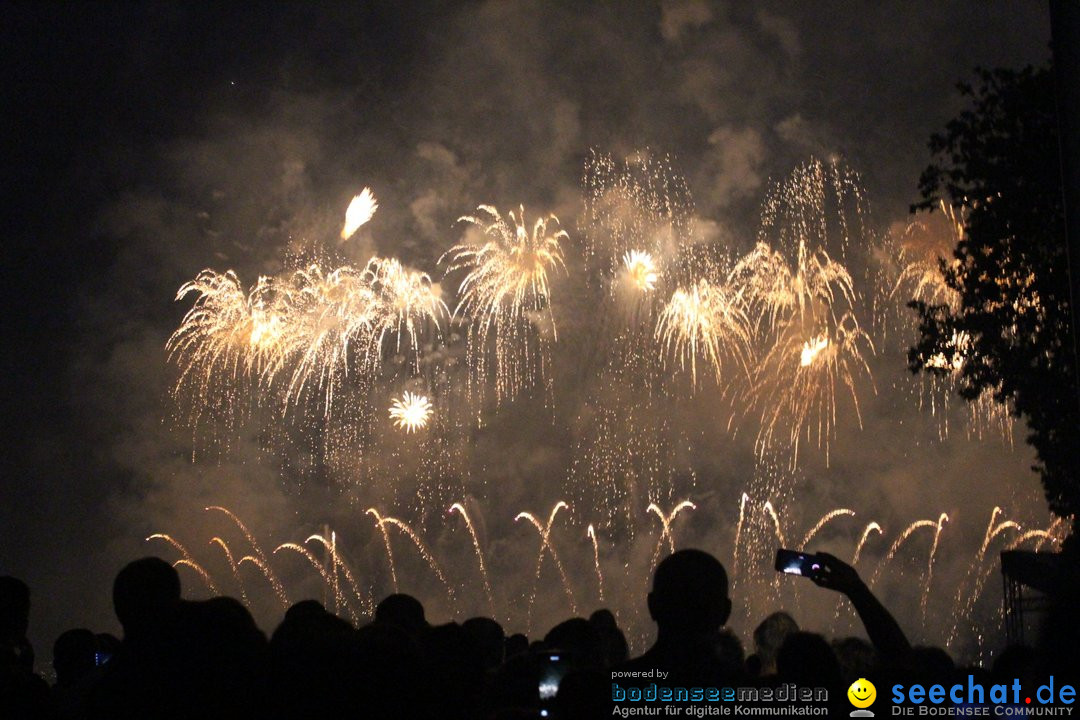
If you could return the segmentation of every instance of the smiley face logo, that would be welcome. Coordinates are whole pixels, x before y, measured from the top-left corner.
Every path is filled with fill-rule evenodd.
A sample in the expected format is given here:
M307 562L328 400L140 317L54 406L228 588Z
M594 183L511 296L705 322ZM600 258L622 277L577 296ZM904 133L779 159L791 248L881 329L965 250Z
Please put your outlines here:
M876 689L874 685L864 678L860 678L853 683L849 688L847 694L849 700L854 707L862 709L868 707L873 704L876 698Z

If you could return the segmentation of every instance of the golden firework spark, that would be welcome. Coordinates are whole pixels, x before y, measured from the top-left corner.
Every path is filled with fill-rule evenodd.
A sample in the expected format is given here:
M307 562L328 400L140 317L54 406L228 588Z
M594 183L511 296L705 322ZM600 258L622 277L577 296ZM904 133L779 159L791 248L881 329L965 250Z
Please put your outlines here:
M829 346L829 340L825 335L821 335L805 342L804 341L800 356L800 367L808 367L813 363L819 354Z
M795 264L791 265L780 251L774 251L769 245L759 242L754 249L737 263L731 274L731 282L747 289L747 295L759 321L766 321L772 327L786 323L796 316L802 321L814 319L822 310L834 315L834 307L851 307L855 301L854 282L848 270L840 263L831 259L823 249L811 250L804 240L799 240Z
M388 412L396 427L410 433L414 432L427 426L432 412L432 405L429 399L425 396L405 391L402 397L394 400Z
M655 287L658 277L657 269L652 257L649 253L630 249L624 256L623 261L627 276L633 287L642 292L652 291Z
M871 339L860 327L853 313L847 311L830 330L805 332L802 323L795 321L783 328L757 370L754 397L761 410L761 423L757 440L759 454L771 446L778 434L785 439L791 450L791 465L796 466L801 439L814 440L818 446L824 448L828 463L830 440L834 436L838 413L838 386L846 388L851 397L858 425L862 425L856 379L864 377L873 381L863 350L874 351Z
M655 337L662 341L666 352L673 352L679 359L682 369L689 363L693 384L697 384L697 359L700 353L709 363L719 381L725 356L736 358L745 369L750 352L751 328L740 294L723 285L715 284L703 279L691 287L677 289L660 313L655 330Z
M531 359L531 345L535 343L532 316L546 312L555 340L558 336L551 307L550 275L558 268L566 269L561 244L568 236L564 230L558 229L558 219L553 215L537 219L530 230L525 223L523 206L517 213L509 212L509 222L492 206L480 205L475 216L466 216L459 219L481 229L482 241L478 243L464 242L452 247L443 257L448 259L447 274L463 268L467 273L459 288L460 299L454 314L468 316L471 321L469 330L471 365L481 382L486 376L486 357L489 339L494 338L496 393L498 399L511 396L535 379L533 368L546 366L546 362L537 363Z
M348 239L363 225L371 219L378 208L378 203L370 188L365 187L359 195L354 196L346 211L345 223L340 234L342 240Z
M918 219L906 228L901 239L899 258L902 267L889 297L900 296L932 306L945 306L953 313L959 313L961 302L960 294L946 283L945 269L962 272L958 259L951 257L953 249L964 239L969 206L954 207L939 200L940 213ZM931 413L936 415L939 407L948 414L950 393L959 385L966 360L973 347L973 339L967 332L954 332L943 349L925 359L925 367L942 372L939 377L923 377L923 391L932 393ZM982 438L985 432L992 431L1008 444L1012 443L1014 421L1007 405L997 401L992 390L987 390L966 404L966 431L968 436ZM1014 308L1019 312L1038 308L1039 300L1036 295L1029 302ZM948 435L947 417L941 427L942 438Z
M376 349L381 351L382 341L388 335L397 335L396 350L400 351L402 338L407 338L416 365L420 364L419 338L424 327L430 325L439 334L441 318L449 315L449 310L441 298L441 290L426 273L408 269L395 259L374 258L368 263L366 274L375 298L373 329Z

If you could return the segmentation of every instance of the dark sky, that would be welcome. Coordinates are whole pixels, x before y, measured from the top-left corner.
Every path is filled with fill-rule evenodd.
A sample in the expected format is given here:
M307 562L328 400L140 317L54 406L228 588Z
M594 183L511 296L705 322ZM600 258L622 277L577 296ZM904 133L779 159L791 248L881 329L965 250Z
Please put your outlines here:
M290 496L276 496L271 472L246 461L228 468L194 468L167 426L163 397L168 375L162 346L184 310L171 301L177 287L203 267L235 267L246 277L280 270L284 250L335 227L349 196L370 184L384 204L367 245L352 254L377 250L434 273L437 256L454 241L453 220L480 202L550 208L573 228L583 160L591 147L621 155L646 146L671 153L690 183L702 239L745 250L754 238L758 207L770 180L807 157L841 155L862 174L878 229L904 222L926 154L926 139L962 107L954 86L977 66L1018 66L1048 59L1049 24L1045 4L1037 2L661 2L511 2L186 3L4 3L1 9L3 161L4 446L0 499L0 572L26 577L35 592L34 638L41 656L61 629L80 624L108 627L108 584L122 560L142 551L146 531L181 526L204 499L237 502L258 493L248 518L279 511L306 528ZM1037 487L1023 446L1013 453L953 443L932 450L926 467L970 468L1022 483L1025 498ZM911 520L925 508L895 466L883 461L867 497ZM854 453L851 468L871 467L875 457ZM968 526L980 534L989 505ZM967 494L955 490L943 502L962 505ZM536 499L519 487L511 497ZM294 500L310 508L319 498Z

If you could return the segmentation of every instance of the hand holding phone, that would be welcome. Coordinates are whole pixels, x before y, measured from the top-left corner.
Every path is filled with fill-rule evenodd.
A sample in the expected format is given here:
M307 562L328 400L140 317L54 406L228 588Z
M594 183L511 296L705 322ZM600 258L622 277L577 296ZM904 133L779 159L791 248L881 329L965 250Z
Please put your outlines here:
M824 565L821 559L817 555L785 549L778 549L776 554L775 569L779 572L806 577L814 579L822 573Z

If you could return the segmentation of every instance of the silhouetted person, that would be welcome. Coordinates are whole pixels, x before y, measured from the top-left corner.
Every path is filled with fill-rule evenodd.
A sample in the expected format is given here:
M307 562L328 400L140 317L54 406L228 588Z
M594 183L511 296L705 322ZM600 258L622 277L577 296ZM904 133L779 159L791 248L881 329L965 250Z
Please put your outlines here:
M38 718L47 716L48 689L46 682L33 672L34 655L27 637L30 606L30 592L28 586L16 577L0 577L0 718Z
M868 678L876 668L878 663L877 655L872 645L862 638L854 637L847 637L835 640L831 643L841 668L841 672L845 683L849 684L861 678Z
M484 669L489 672L495 669L504 661L505 643L505 635L502 626L494 619L482 617L475 617L467 620L462 624L462 628L481 653Z
M390 595L383 599L376 607L374 621L380 624L391 624L401 629L414 639L418 639L422 632L428 629L423 606L417 599L409 595L400 593Z
M437 712L429 713L426 708L432 704L437 708L440 698L435 696L424 674L423 658L417 641L395 624L373 622L356 631L357 663L354 685L358 697L362 702L360 714L349 716L377 720L395 720L399 718L416 718L441 717Z
M113 603L115 613L124 630L124 636L119 648L107 665L100 681L91 693L88 713L90 717L105 720L152 717L175 718L183 716L182 702L190 691L185 685L184 668L178 648L179 636L178 616L181 590L179 576L170 564L156 557L147 557L129 563L116 576L113 586Z
M839 663L829 643L820 634L800 631L788 635L778 650L776 659L778 680L782 683L794 683L802 687L817 687L838 688L842 682Z
M98 640L90 630L81 628L66 631L58 637L53 646L53 666L57 680L52 692L51 701L55 716L59 718L81 718L85 714L87 697L99 673L97 665L99 650Z
M521 633L514 633L506 638L505 647L505 659L508 660L513 657L526 653L529 649L529 642L527 636Z
M238 600L228 597L216 597L201 601L181 603L177 613L176 632L173 650L178 677L183 679L177 698L177 707L183 708L187 717L220 717L225 718L264 717L263 704L266 698L267 658L267 639L255 623L250 613Z
M544 644L549 651L566 653L574 670L597 669L605 667L603 653L602 638L596 629L589 621L582 618L572 618L558 624L544 636Z
M625 662L629 656L628 645L624 634L618 627L614 616L609 609L601 609L596 611L590 616L589 621L600 635L602 646L605 666L610 667Z
M799 630L797 623L787 612L779 611L768 615L755 629L753 633L753 638L758 666L755 674L762 676L768 676L777 673L776 656L779 649L788 635Z
M872 593L853 567L828 553L818 552L817 556L821 559L824 571L810 578L818 585L841 593L849 599L863 624L872 643L879 654L880 660L894 666L909 662L911 650L910 644L896 620Z
M433 627L422 636L421 647L426 663L426 683L433 694L429 701L434 717L470 719L477 716L485 683L485 673L482 650L456 622Z
M146 557L127 564L118 574L113 584L113 602L115 614L124 628L124 643L141 642L144 637L152 637L164 630L180 602L181 590L179 575L173 566L157 557Z
M739 673L731 671L734 665L731 658L723 658L717 653L724 647L718 642L720 630L731 614L731 602L728 596L728 579L725 569L715 557L701 550L687 549L678 551L664 559L656 568L647 602L650 615L657 625L657 641L647 652L623 665L620 669L635 671L660 669L670 673L668 683L674 686L724 687L739 679Z
M80 680L92 672L96 668L97 648L97 640L94 634L88 629L80 628L66 631L58 637L53 646L53 667L56 674L57 686L68 686Z
M322 718L357 717L361 710L360 694L353 686L359 678L356 631L350 623L327 612L318 601L305 600L290 607L281 623L275 630L269 643L271 676L270 689L270 717L283 719L308 716Z

